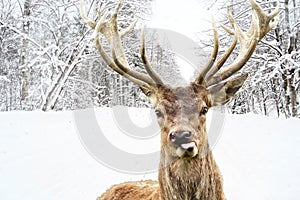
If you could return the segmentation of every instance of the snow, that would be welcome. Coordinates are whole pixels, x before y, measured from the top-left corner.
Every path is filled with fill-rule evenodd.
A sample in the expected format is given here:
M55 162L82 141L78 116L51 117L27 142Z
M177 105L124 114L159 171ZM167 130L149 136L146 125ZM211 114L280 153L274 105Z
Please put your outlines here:
M81 200L94 199L112 185L126 181L152 179L156 179L157 173L147 173L136 175L117 172L97 162L84 146L80 138L74 112L52 112L44 113L36 110L35 112L16 112L0 113L1 128L0 139L0 193L1 199L12 200L62 200ZM213 151L223 175L225 192L227 199L254 200L279 200L283 199L294 200L299 199L300 195L300 176L300 137L299 133L300 127L300 119L277 119L264 117L251 114L246 115L226 115L225 123L222 130L222 135ZM112 116L112 108L95 109L96 118L101 121L105 120L105 124L112 134L109 139L117 145L123 141L116 141L119 130ZM144 126L151 124L153 119L148 109L129 109L131 120L138 120ZM146 152L158 151L159 145L159 135L155 135L149 142L143 140L142 145ZM128 148L128 152L132 151L133 142ZM126 145L120 147L125 151ZM139 142L135 137L134 141Z
M0 74L0 81L2 81L10 83L11 81L6 77L8 76L1 76Z

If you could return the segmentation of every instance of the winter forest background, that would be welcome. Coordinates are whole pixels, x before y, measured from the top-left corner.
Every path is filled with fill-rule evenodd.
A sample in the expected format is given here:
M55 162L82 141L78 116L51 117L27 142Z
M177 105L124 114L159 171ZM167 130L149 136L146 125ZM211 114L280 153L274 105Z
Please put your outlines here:
M84 24L79 14L79 0L71 0L49 1L43 0L0 0L0 111L25 110L66 110L81 109L89 107L110 107L116 105L123 105L135 107L148 107L150 104L137 87L108 68L97 53L92 40L92 31ZM251 74L243 88L225 107L226 111L233 113L245 113L252 112L265 115L289 117L300 117L300 0L280 0L280 20L278 26L267 35L259 44L254 54L244 69ZM162 46L156 43L157 33L147 34L147 54L153 65L167 83L187 84L185 80L181 77L174 53L168 50L168 41ZM120 28L127 27L133 19L139 18L138 29L151 18L153 0L126 0L123 4L119 18ZM133 31L123 39L125 49L132 68L142 72L143 70L139 55L140 36L138 31ZM242 28L246 29L250 23L251 11L248 1L242 0L231 0L231 10ZM199 33L199 44L209 54L213 44L211 29L204 33ZM85 0L85 7L90 18L95 18L98 0ZM220 29L220 54L226 50L232 38ZM271 11L276 5L276 1L271 0L257 1ZM114 8L117 1L109 0L100 0L103 8ZM219 9L225 14L221 21L226 24L226 4L222 3ZM230 59L233 60L238 51L234 51ZM212 7L217 0L210 3ZM200 36L208 35L207 39Z

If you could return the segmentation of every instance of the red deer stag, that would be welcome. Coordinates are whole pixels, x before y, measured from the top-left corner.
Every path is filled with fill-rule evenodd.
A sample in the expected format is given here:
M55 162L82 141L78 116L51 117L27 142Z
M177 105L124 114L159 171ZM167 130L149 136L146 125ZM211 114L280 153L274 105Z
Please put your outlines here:
M130 69L121 44L121 38L127 34L135 26L135 22L120 34L117 22L117 17L121 1L110 16L107 11L102 15L99 8L97 21L93 21L85 15L81 4L81 16L90 27L95 30L94 41L99 53L107 64L116 72L138 85L142 91L150 100L156 112L158 123L161 129L161 151L158 183L154 181L147 181L129 182L117 185L106 191L98 200L221 200L225 199L222 184L222 177L209 147L206 129L206 114L211 107L225 104L239 89L247 78L247 74L231 77L242 68L252 55L258 42L276 25L278 20L279 6L271 13L266 13L254 0L250 0L253 12L251 25L248 31L242 31L228 9L228 16L232 29L222 25L225 30L233 36L233 41L229 48L217 60L218 48L218 35L215 24L213 24L214 36L214 47L210 59L193 82L188 86L175 88L165 84L159 76L152 68L146 55L144 33L142 35L140 52L142 61L147 72L144 74ZM224 69L220 70L236 46L239 42L239 53L236 59ZM101 43L100 33L104 36L111 48L111 56L105 51Z

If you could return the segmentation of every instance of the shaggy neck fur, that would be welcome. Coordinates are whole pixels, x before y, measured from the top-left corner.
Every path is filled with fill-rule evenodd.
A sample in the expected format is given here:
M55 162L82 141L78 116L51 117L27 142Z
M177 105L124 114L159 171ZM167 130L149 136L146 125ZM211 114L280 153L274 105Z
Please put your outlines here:
M209 149L205 155L199 155L193 158L181 159L176 159L172 161L168 157L163 148L161 151L161 160L159 174L159 181L161 196L161 200L225 200L222 187L222 178L217 165L210 150Z

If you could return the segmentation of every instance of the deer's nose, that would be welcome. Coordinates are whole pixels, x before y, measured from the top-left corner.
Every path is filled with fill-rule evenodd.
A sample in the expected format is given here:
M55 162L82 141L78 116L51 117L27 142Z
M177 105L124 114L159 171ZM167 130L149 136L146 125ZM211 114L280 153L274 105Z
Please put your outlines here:
M179 132L174 132L170 134L170 139L171 143L172 143L179 146L186 143L191 142L192 133L189 131L181 131Z

